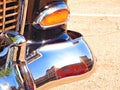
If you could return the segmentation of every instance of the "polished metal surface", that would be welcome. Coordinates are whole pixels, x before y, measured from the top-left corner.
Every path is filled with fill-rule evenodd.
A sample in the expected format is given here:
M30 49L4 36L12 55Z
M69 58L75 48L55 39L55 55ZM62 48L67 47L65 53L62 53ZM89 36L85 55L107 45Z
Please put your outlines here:
M20 35L19 33L11 32L4 32L6 33L3 32L2 34L5 38L6 36L6 40L7 38L11 43L10 47L11 46L14 45L12 46L17 45L23 43L26 41L24 37L25 36Z
M39 24L39 22L41 22L44 18L45 17L50 14L56 11L63 9L67 9L69 12L67 5L63 2L53 2L55 3L51 3L50 5L45 6L45 10L44 10L41 12L40 13L36 19L33 24L35 26L34 24ZM63 22L58 24L48 26L44 26L40 25L41 27L45 29L46 28L48 28L60 25L64 24L68 21L67 20ZM69 16L68 17L69 19Z
M5 45L3 49L0 49L3 51L0 51L0 90L15 90L13 89L18 90L22 89L25 90L34 90L34 85L33 80L31 74L28 69L27 64L25 60L26 59L20 60L18 59L22 59L17 57L20 57L20 50L18 49L21 49L25 43L26 42L25 38L21 35L14 32L4 32L6 33L2 33L0 37L3 39L4 39L10 42L9 44L8 42L6 47ZM23 52L22 54L24 57L25 52ZM3 37L5 38L2 38Z
M88 46L82 37L80 33L75 32L71 31L67 31L63 30L59 32L59 29L55 29L60 33L55 33L58 35L53 35L55 31L52 27L56 26L67 23L66 22L66 21L62 23L56 25L48 26L47 27L41 26L45 30L36 30L40 32L36 35L38 35L37 40L31 40L31 39L26 41L24 37L22 36L24 32L24 28L25 24L28 0L20 0L19 5L20 3L19 9L21 15L18 16L18 23L15 25L18 25L16 30L19 31L20 34L13 32L8 32L8 30L6 30L0 34L0 90L35 90L36 86L39 87L51 81L59 80L64 78L69 77L80 75L82 75L92 70L92 69L94 65L94 59L90 50ZM37 24L46 16L58 10L64 9L68 9L64 2L55 2L45 6L44 10L40 13L33 24ZM47 33L44 33L43 37L39 38L39 33L41 33L41 31L45 31ZM6 4L6 0L4 0L4 9L5 9ZM46 29L44 28L48 28L51 33L48 33ZM44 36L46 37L48 34L47 38L43 38ZM11 0L10 1L9 3L13 1ZM3 22L6 19L4 18ZM5 15L5 11L4 11L4 15ZM12 0L15 1L17 0ZM25 29L26 30L29 28ZM27 47L26 45L27 42Z
M68 40L64 42L62 42L51 44L47 44L43 46L42 46L36 50L36 56L39 55L39 57L34 57L27 61L29 62L28 67L34 79L36 84L38 87L47 83L51 81L52 81L63 78L71 76L80 75L88 72L92 69L94 64L94 60L90 50L85 42L82 38L83 37L78 37L72 40ZM37 74L36 72L37 70Z
M16 45L23 43L25 43L26 40L25 39L23 36L14 32L3 32L0 36L0 42L1 40L0 45L0 57L5 56L9 50L9 48L10 48Z
M14 51L14 47L12 46L19 44L23 42L23 39L17 40L21 37L21 36L13 32L5 32L7 33L2 33L0 37L4 40L4 39L10 42L11 43L7 43L7 46L4 46L4 47L0 53L0 90L8 90L17 89L21 88L19 86L19 84L16 77L17 77L14 69L13 62ZM18 36L19 38L17 38Z

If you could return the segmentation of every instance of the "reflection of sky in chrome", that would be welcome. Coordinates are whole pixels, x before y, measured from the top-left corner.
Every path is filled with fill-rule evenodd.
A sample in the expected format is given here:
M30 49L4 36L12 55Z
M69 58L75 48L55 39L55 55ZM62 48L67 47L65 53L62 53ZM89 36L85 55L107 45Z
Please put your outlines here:
M14 69L13 69L11 73L10 72L9 76L5 76L0 78L0 90L1 90L2 86L2 84L5 84L7 88L7 86L14 86L18 88L18 84L17 83L15 74ZM6 90L5 87L4 90Z
M91 58L90 52L89 51L87 47L86 48L86 44L81 40L83 39L79 39L79 43L74 44L70 42L66 43L59 44L55 44L41 48L37 51L41 52L42 56L42 57L38 59L30 64L29 63L29 68L32 73L32 74L35 80L36 79L39 77L41 77L45 75L46 74L46 70L51 68L53 66L57 67L55 68L60 68L67 65L78 63L80 62L80 56L88 56L86 57Z

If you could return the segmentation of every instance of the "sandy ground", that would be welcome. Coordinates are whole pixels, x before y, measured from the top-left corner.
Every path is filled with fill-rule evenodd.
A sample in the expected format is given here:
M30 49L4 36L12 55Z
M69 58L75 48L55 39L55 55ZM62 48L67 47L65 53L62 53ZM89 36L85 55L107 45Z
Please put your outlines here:
M109 16L93 16L87 17L89 16L82 16L74 15L75 13L80 14L105 14L109 15L111 14L116 15L120 15L120 0L68 0L68 4L71 10L71 14L73 14L70 18L70 20L68 24L68 29L74 30L79 32L82 33L85 39L91 48L94 53L94 54L97 59L97 67L95 71L92 75L85 79L74 82L68 84L64 84L50 89L51 90L120 90L120 17L118 16L113 17Z

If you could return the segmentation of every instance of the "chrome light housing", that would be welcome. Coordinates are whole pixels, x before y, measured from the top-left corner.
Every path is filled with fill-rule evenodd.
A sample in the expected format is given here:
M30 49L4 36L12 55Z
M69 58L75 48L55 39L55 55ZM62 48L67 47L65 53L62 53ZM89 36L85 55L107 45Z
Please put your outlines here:
M64 2L55 2L51 4L50 4L47 6L45 6L43 11L41 12L40 13L37 17L33 23L35 26L35 24L39 24L41 27L45 29L46 28L52 27L64 24L66 23L69 17L69 10L67 6Z

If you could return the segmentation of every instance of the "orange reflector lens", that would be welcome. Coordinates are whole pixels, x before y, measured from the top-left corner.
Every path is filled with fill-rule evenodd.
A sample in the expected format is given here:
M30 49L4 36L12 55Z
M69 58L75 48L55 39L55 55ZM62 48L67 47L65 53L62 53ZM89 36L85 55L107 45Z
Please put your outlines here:
M58 10L56 11L51 14L50 14L43 18L41 22L40 21L40 25L45 26L47 26L59 24L65 22L68 18L69 11L66 9L60 9L62 10Z

